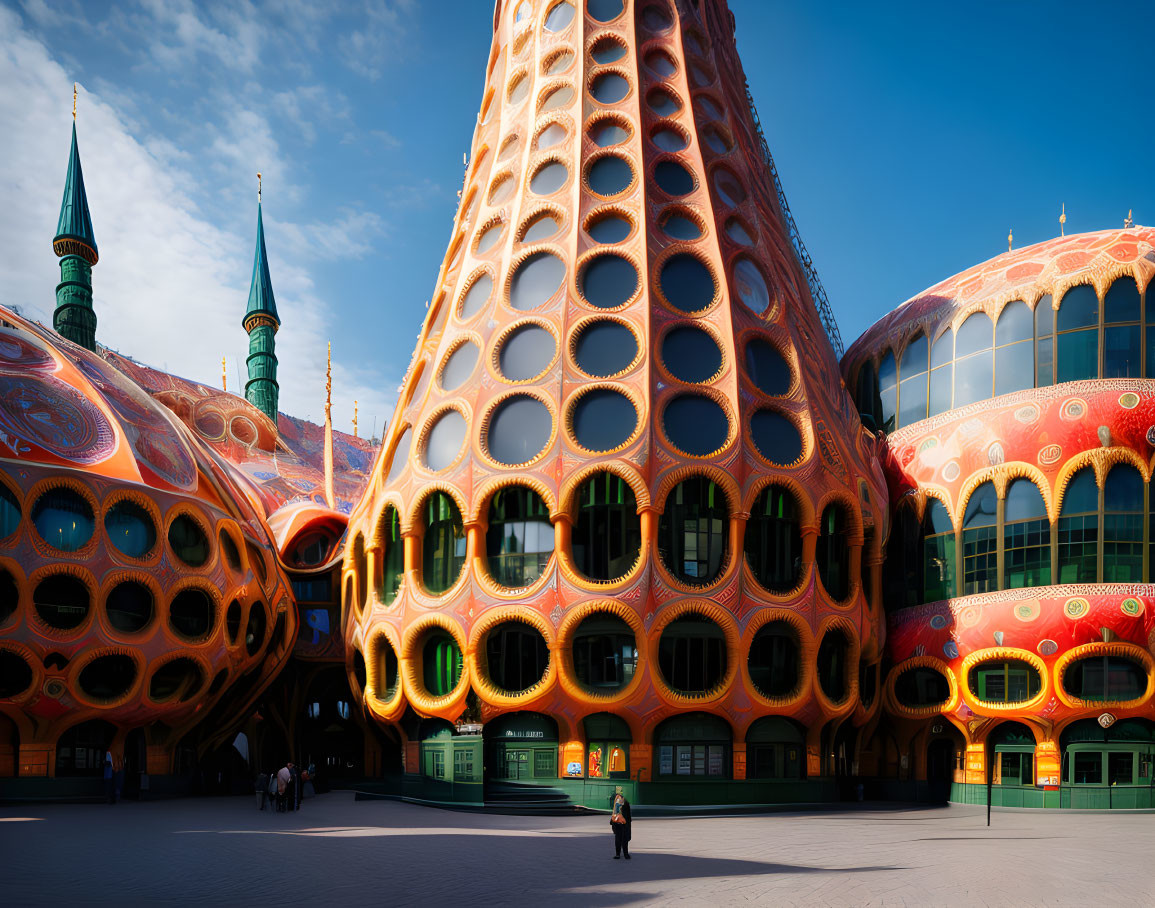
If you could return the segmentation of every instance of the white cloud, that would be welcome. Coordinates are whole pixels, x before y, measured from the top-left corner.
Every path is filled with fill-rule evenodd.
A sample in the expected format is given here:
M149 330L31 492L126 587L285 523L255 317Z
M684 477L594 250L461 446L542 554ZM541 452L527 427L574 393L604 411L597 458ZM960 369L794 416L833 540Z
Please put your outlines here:
M237 368L243 373L248 341L240 324L248 293L254 241L255 211L238 233L208 222L200 213L194 197L201 157L190 158L160 137L135 132L115 104L80 87L79 138L88 196L101 258L93 273L98 341L149 364L210 385L219 385L221 355L228 355L230 389L236 391ZM59 268L51 248L67 163L72 79L41 42L27 34L15 13L0 5L0 123L0 256L0 305L19 305L26 315L50 325ZM278 343L282 411L319 420L323 412L325 343L337 316L329 301L319 298L308 265L295 255L295 242L310 244L319 259L362 254L366 236L383 228L375 216L345 210L334 224L313 223L301 226L277 221L276 202L265 208L271 270L282 322ZM334 414L350 414L356 398L363 413L390 413L398 375L382 376L372 368L360 369L341 359L335 350ZM271 154L275 165L285 168L267 125L245 117L243 108L236 113L255 134L253 147L216 148L231 166L253 170L250 155Z

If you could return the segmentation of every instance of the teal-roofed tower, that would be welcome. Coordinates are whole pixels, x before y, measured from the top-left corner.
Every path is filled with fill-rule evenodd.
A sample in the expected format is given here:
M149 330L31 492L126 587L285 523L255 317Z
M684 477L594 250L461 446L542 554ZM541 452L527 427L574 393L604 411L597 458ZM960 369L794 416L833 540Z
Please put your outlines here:
M53 242L54 251L60 258L61 280L56 289L57 300L53 318L54 328L60 335L94 352L97 319L93 306L91 270L98 260L98 253L88 205L78 148L76 126L76 88L74 84L73 126L70 155L57 232Z
M257 237L250 294L242 324L249 336L249 354L247 358L248 379L245 389L246 399L269 417L277 425L279 389L277 378L278 361L275 352L275 335L280 325L267 260L261 205L260 174L258 174L258 212Z

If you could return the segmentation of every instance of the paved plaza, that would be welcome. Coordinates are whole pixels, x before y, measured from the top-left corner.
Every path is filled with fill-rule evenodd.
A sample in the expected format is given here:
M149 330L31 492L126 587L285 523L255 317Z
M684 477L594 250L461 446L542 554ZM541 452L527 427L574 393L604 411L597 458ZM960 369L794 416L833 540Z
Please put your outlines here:
M219 798L110 805L33 805L0 807L0 902L6 905L190 903L246 904L564 904L595 906L647 904L950 905L1155 905L1155 815L996 811L990 829L985 827L985 809L961 807L842 810L729 817L635 819L633 861L613 861L609 824L603 816L525 817L466 814L385 801L358 801L343 791L310 799L298 814L258 813L251 798Z

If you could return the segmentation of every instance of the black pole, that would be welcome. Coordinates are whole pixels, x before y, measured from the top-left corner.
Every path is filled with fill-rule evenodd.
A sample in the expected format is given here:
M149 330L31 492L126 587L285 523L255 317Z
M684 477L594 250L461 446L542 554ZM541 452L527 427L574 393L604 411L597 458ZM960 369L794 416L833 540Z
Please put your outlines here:
M993 779L992 770L988 760L988 764L986 768L987 772L987 827L990 827L991 816L992 794Z

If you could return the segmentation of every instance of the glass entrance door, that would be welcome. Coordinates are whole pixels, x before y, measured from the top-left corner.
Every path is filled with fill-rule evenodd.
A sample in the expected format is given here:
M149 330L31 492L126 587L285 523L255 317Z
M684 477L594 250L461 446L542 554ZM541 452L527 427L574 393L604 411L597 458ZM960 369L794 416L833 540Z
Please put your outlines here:
M526 749L517 749L506 747L504 751L503 765L504 769L504 778L510 780L523 780L531 778L530 750Z

